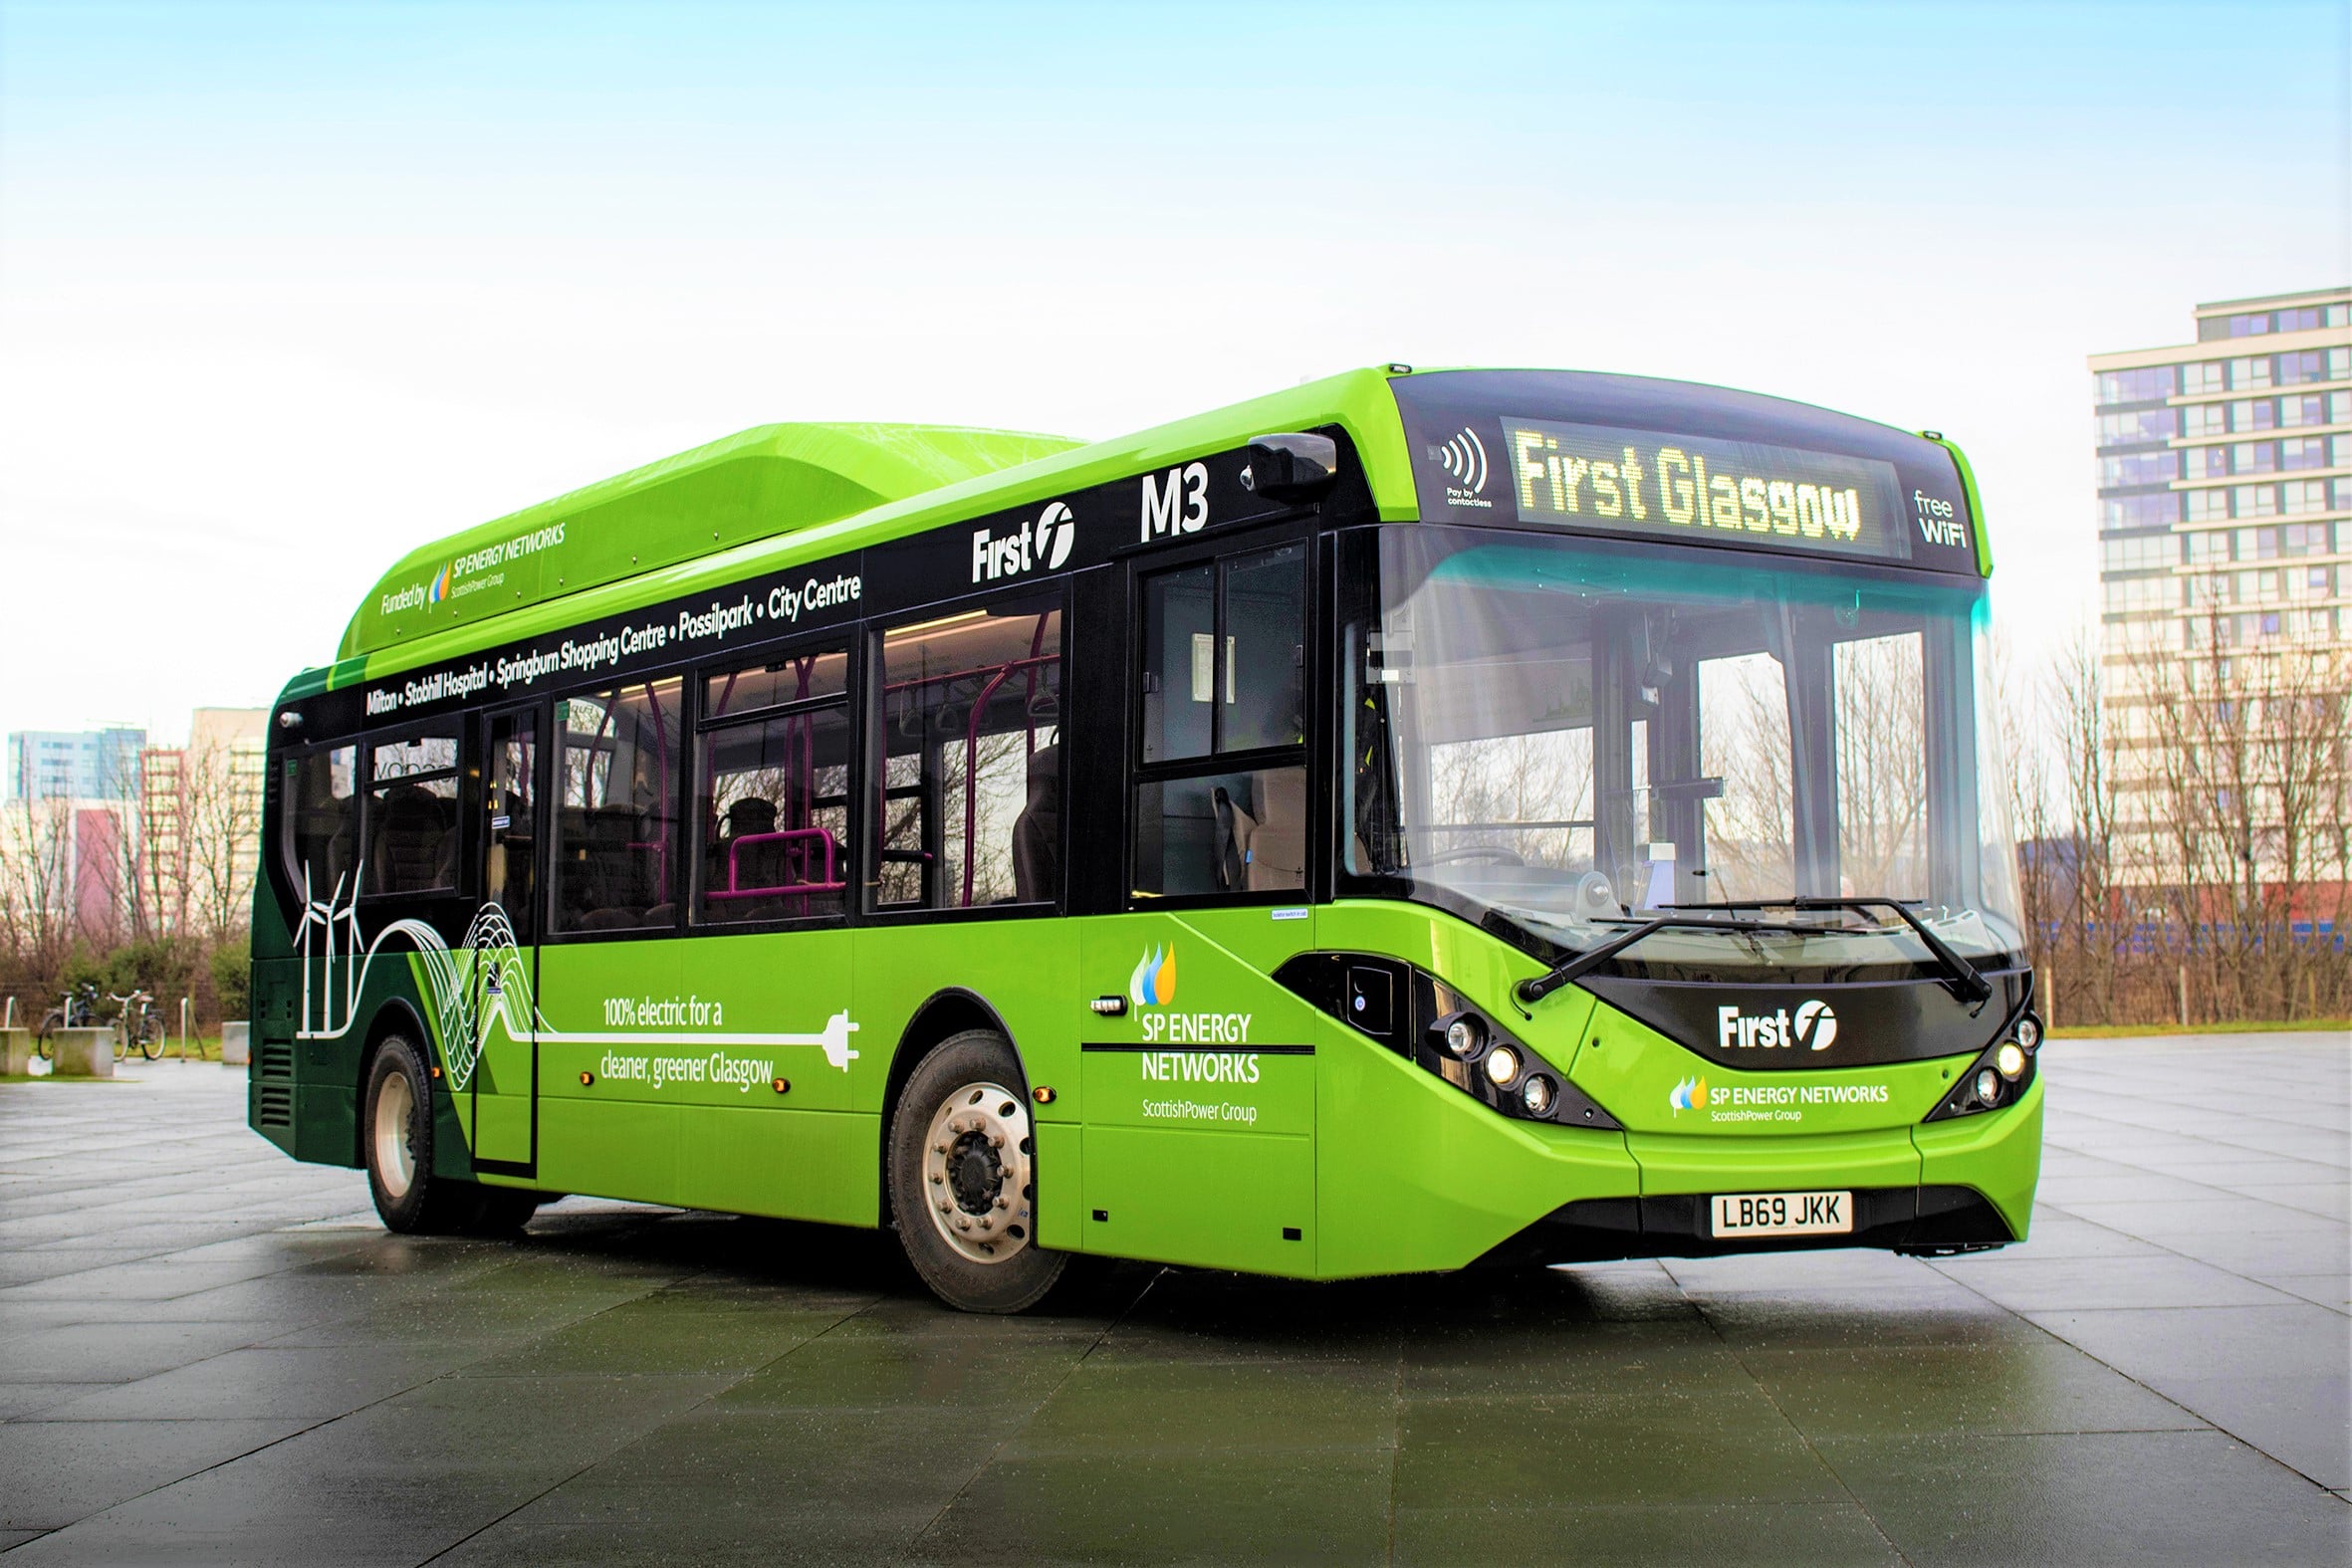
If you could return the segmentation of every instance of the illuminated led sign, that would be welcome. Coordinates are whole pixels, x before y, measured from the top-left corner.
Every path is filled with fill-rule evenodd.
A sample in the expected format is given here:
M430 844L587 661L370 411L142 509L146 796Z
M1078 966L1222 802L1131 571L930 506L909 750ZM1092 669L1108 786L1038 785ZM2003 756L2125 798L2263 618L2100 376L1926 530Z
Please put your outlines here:
M1505 449L1496 465L1508 479L1522 521L1599 531L1885 559L1909 559L1911 547L1896 469L1888 462L1780 446L1646 431L1506 417L1502 421Z

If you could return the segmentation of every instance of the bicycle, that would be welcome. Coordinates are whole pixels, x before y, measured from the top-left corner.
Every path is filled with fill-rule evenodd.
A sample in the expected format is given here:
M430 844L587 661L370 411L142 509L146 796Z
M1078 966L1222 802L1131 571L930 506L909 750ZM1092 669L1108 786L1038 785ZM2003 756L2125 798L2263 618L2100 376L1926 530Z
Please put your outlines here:
M136 989L125 997L109 994L109 1000L118 1005L115 1053L117 1060L124 1059L130 1050L136 1049L145 1060L153 1061L160 1058L164 1041L161 1017L152 1007L152 995Z
M54 1059L53 1034L61 1028L94 1026L96 1019L98 988L94 983L85 983L65 994L61 1007L50 1008L43 1016L36 1033L36 1049L38 1056L45 1060Z

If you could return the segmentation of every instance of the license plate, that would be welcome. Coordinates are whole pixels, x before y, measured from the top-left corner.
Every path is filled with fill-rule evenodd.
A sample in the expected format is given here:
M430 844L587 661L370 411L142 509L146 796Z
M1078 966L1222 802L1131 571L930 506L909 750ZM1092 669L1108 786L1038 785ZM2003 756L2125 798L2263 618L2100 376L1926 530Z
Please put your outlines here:
M1790 1192L1715 1196L1712 1201L1713 1236L1738 1237L1850 1233L1853 1228L1851 1192Z

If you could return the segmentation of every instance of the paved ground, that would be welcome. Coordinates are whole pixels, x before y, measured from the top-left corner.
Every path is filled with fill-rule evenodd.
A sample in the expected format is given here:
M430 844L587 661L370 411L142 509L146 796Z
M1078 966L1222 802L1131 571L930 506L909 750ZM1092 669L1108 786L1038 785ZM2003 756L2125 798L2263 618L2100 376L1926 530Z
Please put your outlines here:
M1320 1288L1136 1271L1076 1317L978 1320L935 1309L872 1237L574 1201L546 1214L522 1244L397 1240L376 1229L360 1175L293 1165L243 1129L240 1070L160 1062L125 1084L0 1084L0 1545L12 1562L336 1563L1207 1560L2344 1563L2352 1554L2347 1190L2352 1043L2332 1035L2053 1044L2048 1160L2033 1240L2001 1254L1932 1263L1838 1252Z

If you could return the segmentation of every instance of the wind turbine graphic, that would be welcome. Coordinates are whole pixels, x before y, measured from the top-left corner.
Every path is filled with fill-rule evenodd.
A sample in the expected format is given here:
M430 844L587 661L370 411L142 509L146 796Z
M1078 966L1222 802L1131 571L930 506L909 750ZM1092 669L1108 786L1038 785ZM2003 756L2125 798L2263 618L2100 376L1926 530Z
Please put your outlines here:
M311 989L312 929L315 924L325 932L325 995L320 1000L319 1033L341 1033L334 1021L334 979L336 968L336 927L339 920L348 928L352 950L356 951L355 879L352 904L341 903L344 878L340 873L326 901L315 899L310 865L304 863L303 915L297 932L303 964L301 1033L313 1034L313 1006ZM346 974L345 1017L349 1017L355 1001Z

